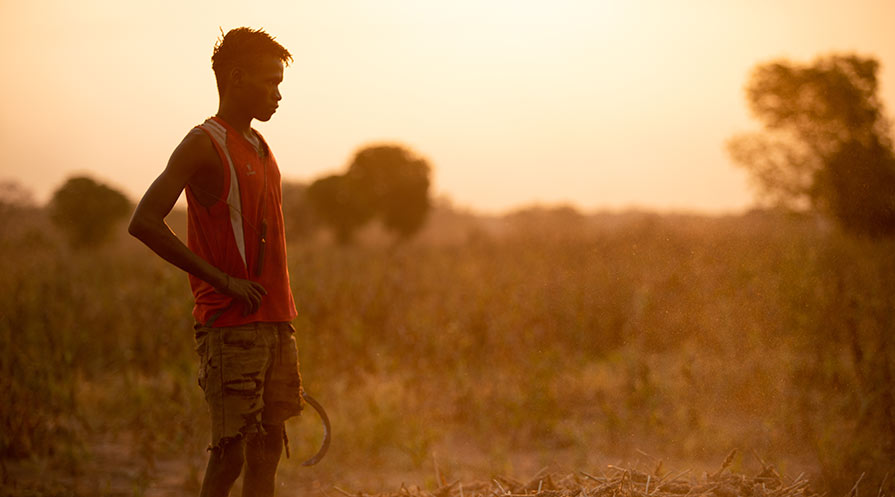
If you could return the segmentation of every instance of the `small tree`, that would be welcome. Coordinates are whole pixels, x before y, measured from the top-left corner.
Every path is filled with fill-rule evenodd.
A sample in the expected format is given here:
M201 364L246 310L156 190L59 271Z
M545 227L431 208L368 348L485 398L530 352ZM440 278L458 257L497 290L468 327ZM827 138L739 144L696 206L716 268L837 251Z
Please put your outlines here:
M33 210L35 206L34 198L32 192L24 187L18 182L11 180L0 180L0 232L9 235L12 229L21 222L21 217L24 212Z
M308 193L308 186L302 183L290 181L284 181L282 184L282 207L284 218L287 239L296 239L304 237L312 232L315 224L315 220L312 212L312 208Z
M761 195L769 202L789 208L817 210L836 219L846 231L875 235L895 233L895 169L889 123L885 117L878 97L877 60L853 55L833 55L804 66L784 60L758 65L753 72L746 89L750 109L764 124L764 132L737 136L727 144L733 159L751 173Z
M0 180L0 213L33 207L35 205L33 193L17 182L12 180Z
M521 208L507 214L505 217L515 236L559 239L568 238L580 238L582 231L586 229L587 221L586 216L572 206L568 205L548 206L534 205L529 207Z
M352 183L351 179L344 175L332 175L316 180L308 187L307 196L316 218L320 220L332 229L339 243L347 244L352 242L355 231L371 219L372 211Z
M49 205L50 220L65 234L71 246L78 248L96 246L108 239L116 223L124 219L131 211L131 203L122 193L87 177L74 177L67 180L54 194Z

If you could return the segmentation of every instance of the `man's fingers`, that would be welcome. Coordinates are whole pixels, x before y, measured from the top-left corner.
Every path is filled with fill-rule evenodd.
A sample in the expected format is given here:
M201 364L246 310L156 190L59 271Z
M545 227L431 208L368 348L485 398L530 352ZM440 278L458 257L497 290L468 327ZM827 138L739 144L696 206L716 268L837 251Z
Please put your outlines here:
M233 285L233 291L232 295L243 301L244 305L244 315L252 314L258 311L263 297L267 295L267 291L263 286L256 282L240 279L236 285Z
M257 311L260 303L260 297L257 293L254 288L250 288L248 292L246 300L248 304L249 313L253 313Z
M247 298L249 314L257 312L260 307L260 304L263 296L267 294L262 286L256 283L252 282L249 287L247 293Z
M256 312L259 306L260 302L260 298L250 293L245 296L244 315L252 314Z

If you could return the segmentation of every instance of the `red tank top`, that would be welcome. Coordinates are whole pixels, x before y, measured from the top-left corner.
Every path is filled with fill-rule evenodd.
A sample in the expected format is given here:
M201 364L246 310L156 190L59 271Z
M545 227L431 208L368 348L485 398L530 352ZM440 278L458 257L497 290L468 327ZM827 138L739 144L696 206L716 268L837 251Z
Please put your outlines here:
M192 275L188 275L195 300L193 315L197 322L205 324L216 315L213 326L232 326L254 322L289 322L297 315L290 286L286 258L286 245L282 210L281 181L277 164L266 143L258 133L261 151L260 155L252 144L222 119L213 116L197 127L209 136L219 155L225 180L222 196L212 205L205 207L198 202L190 188L186 189L188 208L188 246L195 253L231 276L256 281L268 291L256 313L244 316L242 303L215 291L210 284Z

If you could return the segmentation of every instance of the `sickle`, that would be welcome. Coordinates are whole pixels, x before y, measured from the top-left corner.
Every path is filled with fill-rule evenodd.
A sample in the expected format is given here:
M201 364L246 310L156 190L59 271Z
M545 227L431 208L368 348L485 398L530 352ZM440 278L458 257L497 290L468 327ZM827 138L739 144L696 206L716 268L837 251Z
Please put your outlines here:
M322 444L320 448L316 454L301 465L305 466L311 466L316 464L324 457L328 450L331 439L331 427L329 419L322 405L304 391L302 391L302 396L305 401L314 408L322 420L324 427L324 436Z

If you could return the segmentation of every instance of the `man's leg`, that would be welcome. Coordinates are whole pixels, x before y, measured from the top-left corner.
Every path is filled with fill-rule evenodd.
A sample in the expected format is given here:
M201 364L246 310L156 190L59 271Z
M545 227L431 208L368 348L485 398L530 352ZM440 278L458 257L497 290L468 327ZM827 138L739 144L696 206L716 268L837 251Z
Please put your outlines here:
M241 471L245 455L245 443L241 438L224 443L210 455L199 497L227 497L231 488Z
M246 441L245 455L246 469L243 481L243 497L270 497L274 496L276 471L283 447L283 439L284 423L269 425L265 423L263 433L252 434Z

